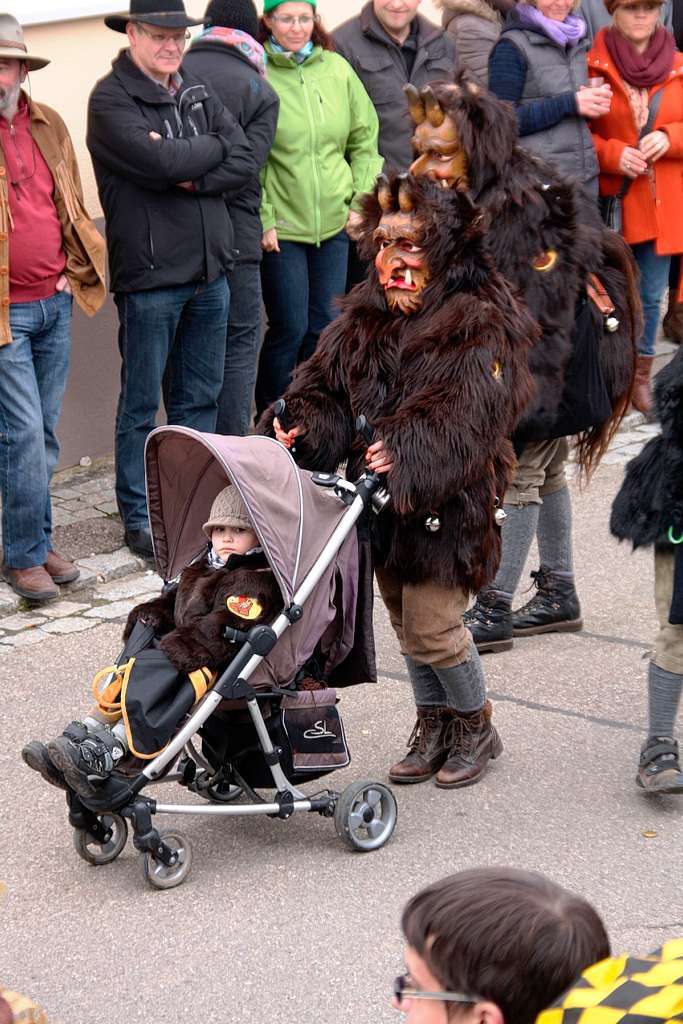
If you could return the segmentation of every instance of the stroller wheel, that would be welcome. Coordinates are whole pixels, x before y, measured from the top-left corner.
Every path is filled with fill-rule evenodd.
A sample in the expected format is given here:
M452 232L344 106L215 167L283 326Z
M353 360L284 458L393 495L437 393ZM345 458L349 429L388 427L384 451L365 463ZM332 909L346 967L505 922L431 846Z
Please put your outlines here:
M397 804L392 791L384 784L366 780L349 785L342 793L335 807L335 826L340 839L353 849L363 852L371 851L379 848L387 842L393 833L397 819Z
M143 854L142 865L144 877L152 887L163 890L179 886L189 874L192 863L192 854L191 847L187 839L177 832L162 832L159 837L163 843L179 856L174 865L165 865L162 860L157 860L149 850Z
M75 829L73 835L74 846L79 856L88 863L98 866L113 862L120 854L126 845L128 834L128 826L126 820L119 815L106 813L99 818L101 824L110 834L110 838L103 842L97 839L86 829Z

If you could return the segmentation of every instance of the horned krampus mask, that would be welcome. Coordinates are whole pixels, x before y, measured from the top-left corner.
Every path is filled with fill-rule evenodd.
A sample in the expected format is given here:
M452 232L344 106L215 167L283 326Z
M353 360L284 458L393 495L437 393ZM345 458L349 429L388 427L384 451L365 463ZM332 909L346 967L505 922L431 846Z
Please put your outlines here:
M409 171L414 175L430 177L448 187L468 188L476 194L491 176L499 174L508 162L517 141L517 129L515 115L509 105L503 103L461 71L457 73L454 81L436 81L418 91L412 84L405 87L410 113L415 125L413 140L416 158Z
M391 311L405 315L415 314L423 307L426 288L443 292L451 287L456 258L463 264L458 272L461 276L474 265L486 274L488 266L481 251L482 214L465 193L443 189L428 179L402 175L390 178L380 175L374 192L365 200L365 223L362 230L362 255L375 263L378 284ZM464 251L476 247L477 253Z

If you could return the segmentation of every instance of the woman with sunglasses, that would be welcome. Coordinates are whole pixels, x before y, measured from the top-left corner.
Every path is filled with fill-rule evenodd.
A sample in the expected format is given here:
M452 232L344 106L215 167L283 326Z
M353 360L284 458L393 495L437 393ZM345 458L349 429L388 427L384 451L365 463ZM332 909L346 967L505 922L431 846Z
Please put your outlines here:
M345 292L349 238L359 217L361 195L371 190L383 163L378 151L378 118L365 89L348 62L333 50L332 40L323 29L316 12L316 0L292 2L265 1L259 39L267 52L267 78L281 99L275 140L262 175L262 286L268 326L260 358L255 400L259 414L284 392L295 366L313 354L321 331L334 317L334 299Z
M662 297L667 284L672 254L683 252L683 55L676 52L674 36L661 25L661 0L604 0L613 24L599 32L589 55L590 75L602 77L611 86L613 99L609 112L590 123L600 166L600 191L603 196L622 195L622 233L632 249L641 274L640 288L645 318L644 332L640 342L633 405L643 413L651 410L650 380ZM683 301L683 280L679 278L677 301Z
M403 910L402 927L406 941L405 958L407 973L395 980L392 1006L406 1014L406 1024L445 1024L457 1020L459 1024L533 1024L537 1015L565 991L588 966L611 955L609 940L599 915L588 902L537 873L508 868L470 869L436 882L414 896Z

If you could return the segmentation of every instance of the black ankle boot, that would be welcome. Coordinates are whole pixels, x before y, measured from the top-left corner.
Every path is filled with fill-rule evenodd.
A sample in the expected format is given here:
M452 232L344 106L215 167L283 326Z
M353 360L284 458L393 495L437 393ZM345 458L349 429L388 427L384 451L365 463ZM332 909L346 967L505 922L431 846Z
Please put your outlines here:
M514 636L526 636L551 632L570 632L582 630L583 625L579 600L575 587L573 574L554 572L542 566L530 574L538 591L524 606L512 613L512 627Z
M501 652L513 648L513 638L511 600L508 596L492 589L485 589L480 592L474 605L465 613L464 620L472 635L474 643L480 654L495 651Z

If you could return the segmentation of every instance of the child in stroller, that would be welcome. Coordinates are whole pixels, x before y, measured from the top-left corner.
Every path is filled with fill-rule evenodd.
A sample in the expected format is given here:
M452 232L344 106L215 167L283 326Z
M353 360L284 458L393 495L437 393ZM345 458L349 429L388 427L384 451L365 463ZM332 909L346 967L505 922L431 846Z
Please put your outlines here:
M262 621L269 622L283 608L282 596L264 555L246 509L236 488L230 485L219 492L212 505L208 520L202 528L209 542L206 554L182 571L177 586L168 587L160 597L138 605L130 612L123 635L124 642L128 641L137 622L152 629L159 648L179 672L190 674L201 671L211 673L227 665L238 648L224 636L225 627L239 629ZM33 740L23 748L22 758L48 782L61 788L69 788L86 799L97 795L98 784L119 766L131 749L127 726L120 712L103 713L97 705L81 722L72 722L61 735L46 744Z

